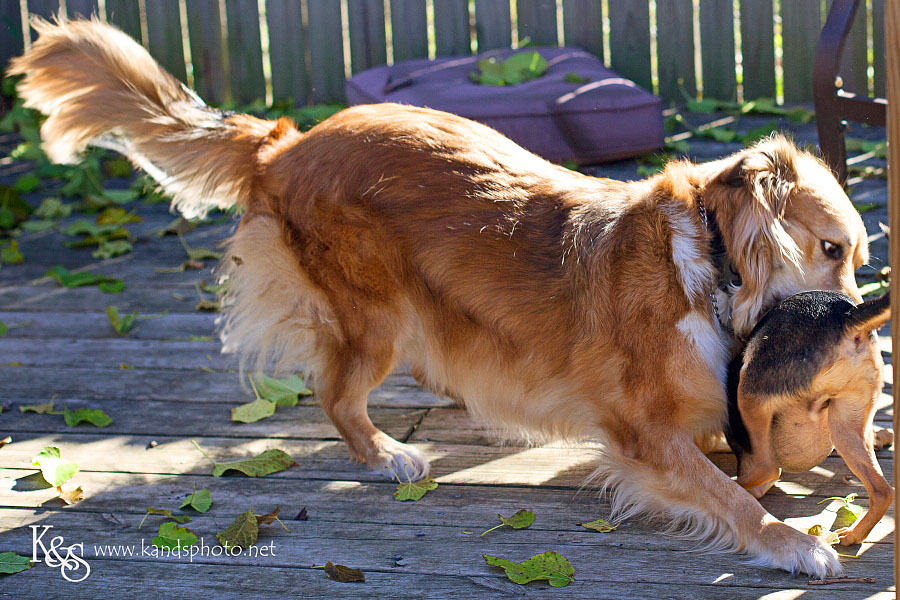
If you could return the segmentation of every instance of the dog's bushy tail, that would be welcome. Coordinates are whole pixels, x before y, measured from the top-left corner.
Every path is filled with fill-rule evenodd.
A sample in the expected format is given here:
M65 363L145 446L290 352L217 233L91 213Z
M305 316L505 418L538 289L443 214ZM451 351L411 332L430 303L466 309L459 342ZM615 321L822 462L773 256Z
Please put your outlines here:
M41 129L45 152L54 162L73 162L90 143L119 150L158 181L165 191L174 198L174 206L190 217L202 215L210 208L247 204L258 168L257 155L268 138L277 138L287 130L296 131L289 120L267 121L244 115L234 115L207 107L195 94L159 66L144 48L120 30L95 20L80 20L57 24L37 19L31 22L40 35L28 53L13 60L8 73L25 76L17 88L27 107L36 109L48 116Z

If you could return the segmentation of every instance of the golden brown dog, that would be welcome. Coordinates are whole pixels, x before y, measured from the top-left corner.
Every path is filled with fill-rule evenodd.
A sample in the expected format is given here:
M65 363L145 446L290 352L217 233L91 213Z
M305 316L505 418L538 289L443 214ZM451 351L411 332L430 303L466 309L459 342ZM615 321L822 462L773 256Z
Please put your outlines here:
M12 63L12 73L25 75L19 89L27 104L48 115L41 131L50 157L69 162L90 143L119 148L157 179L184 213L197 216L213 206L240 206L245 212L223 265L229 288L223 334L225 345L264 366L271 358L288 368L303 368L313 376L322 406L347 443L352 457L372 468L419 478L430 468L420 451L375 429L366 412L367 394L399 363L408 363L417 379L434 392L453 397L479 417L508 430L542 438L588 437L605 441L606 454L598 470L615 489L614 508L660 514L725 548L748 552L760 563L821 576L841 571L835 551L815 538L781 523L702 454L697 442L721 433L726 417L725 377L734 337L746 335L769 305L801 289L837 290L860 301L853 271L867 260L867 237L861 220L830 171L817 159L778 136L725 159L700 166L679 161L649 180L629 183L589 177L546 162L487 127L443 112L388 104L350 108L302 134L288 120L268 121L207 108L126 35L101 23L84 21L58 26L37 22L40 37L30 52ZM735 275L724 288L711 245L717 229Z

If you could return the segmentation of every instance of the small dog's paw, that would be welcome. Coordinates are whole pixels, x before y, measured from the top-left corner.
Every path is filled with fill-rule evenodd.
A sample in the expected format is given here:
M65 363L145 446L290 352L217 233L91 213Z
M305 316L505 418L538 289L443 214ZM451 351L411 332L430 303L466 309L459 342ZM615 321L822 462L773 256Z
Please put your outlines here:
M838 536L840 541L839 543L843 546L849 546L859 544L864 541L865 535L861 535L859 531L855 531L852 527L837 529L835 532Z
M428 476L430 470L430 466L427 460L420 450L410 445L399 442L386 435L376 443L375 452L367 458L366 462L370 469L391 480L408 481L418 481Z
M756 563L783 569L795 574L801 572L820 579L842 574L843 570L836 552L833 548L818 537L800 532L781 522L773 522L766 525L762 534L763 547L754 552L757 556Z

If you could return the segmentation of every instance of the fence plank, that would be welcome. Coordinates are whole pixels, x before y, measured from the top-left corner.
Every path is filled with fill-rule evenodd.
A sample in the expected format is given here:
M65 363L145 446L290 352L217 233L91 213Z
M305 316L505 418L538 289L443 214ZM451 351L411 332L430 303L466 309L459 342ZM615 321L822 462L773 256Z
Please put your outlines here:
M493 0L475 0L476 31L477 47L478 52L483 52L487 50L498 48L509 48L512 44L510 7L509 2Z
M234 100L240 103L248 103L266 96L265 83L262 60L258 5L256 0L225 0L227 26L229 70L231 81L231 93Z
M413 58L428 57L426 0L390 0L393 58L394 62Z
M539 46L553 46L558 45L556 4L555 0L517 0L517 23L518 37L520 45L525 38L530 38L531 44Z
M704 97L708 97L729 100L736 99L735 46L733 21L734 15L734 0L699 0L703 91Z
M348 0L348 12L351 59L351 71L356 73L387 62L386 49L385 17L383 0Z
M650 50L649 5L647 0L618 0L608 3L610 27L610 59L612 68L619 74L630 79L647 90L652 89Z
M866 21L867 17L866 2L862 0L858 8L842 53L839 73L844 83L844 89L863 96L868 95L868 80L867 71L868 65L867 28Z
M77 17L88 18L99 13L97 0L66 0L67 15L71 20Z
M563 11L564 41L567 46L577 46L595 55L602 61L604 57L603 44L603 23L602 0L563 0Z
M309 45L312 81L312 102L342 102L344 98L344 65L340 3L332 0L308 0Z
M173 75L182 81L186 83L186 68L181 31L178 0L155 0L146 3L146 17L148 33L148 46L151 53L158 62Z
M873 48L874 94L879 97L885 97L885 89L886 81L885 74L886 70L885 61L885 31L884 27L885 19L885 0L872 0Z
M744 98L750 100L762 97L774 98L776 94L773 21L774 17L772 0L740 0L740 16L741 46L743 73L742 85Z
M139 42L142 42L141 20L139 0L105 0L107 21L115 25L130 36Z
M4 72L10 58L20 55L24 47L24 41L19 0L0 0L0 73Z
M186 7L193 69L194 87L205 101L218 104L224 102L228 96L226 81L220 13L218 0L186 0Z
M692 0L658 0L656 4L657 15L657 43L659 96L665 101L679 103L683 100L678 79L683 80L682 85L689 96L696 97L696 84L694 64L693 15Z
M791 0L781 3L782 19L784 97L785 103L812 102L812 79L814 58L821 26L820 0Z
M306 51L306 31L303 27L301 5L295 0L266 0L266 12L269 35L273 95L274 101L283 101L293 99L296 104L303 105L309 103L309 78L305 55Z
M468 0L434 0L434 21L436 56L462 56L471 54L471 47Z

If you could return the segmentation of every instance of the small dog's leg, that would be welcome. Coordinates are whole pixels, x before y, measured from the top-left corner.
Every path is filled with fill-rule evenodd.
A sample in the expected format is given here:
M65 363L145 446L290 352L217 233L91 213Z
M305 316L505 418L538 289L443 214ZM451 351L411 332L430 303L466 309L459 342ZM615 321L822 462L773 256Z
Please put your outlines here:
M850 469L864 485L869 497L869 505L867 513L851 527L837 530L842 546L860 544L891 506L894 490L884 476L874 452L874 433L872 427L872 413L874 409L874 402L870 403L868 410L858 410L853 406L845 402L834 402L830 410L829 425L833 444Z
M779 521L765 510L751 494L732 480L706 457L686 433L672 430L670 426L659 425L645 428L640 432L634 460L619 458L613 482L617 487L617 501L625 505L630 503L696 526L697 530L714 536L712 543L720 542L725 546L750 553L758 564L780 568L795 573L800 571L819 577L841 573L842 569L834 550L816 537L798 531Z
M367 401L369 392L383 380L389 372L393 361L392 352L384 351L375 356L365 355L354 349L343 348L334 353L323 374L325 388L320 400L322 407L347 444L352 458L389 479L417 481L427 476L430 468L426 458L419 450L410 445L398 442L374 426L367 413Z

